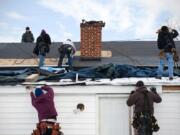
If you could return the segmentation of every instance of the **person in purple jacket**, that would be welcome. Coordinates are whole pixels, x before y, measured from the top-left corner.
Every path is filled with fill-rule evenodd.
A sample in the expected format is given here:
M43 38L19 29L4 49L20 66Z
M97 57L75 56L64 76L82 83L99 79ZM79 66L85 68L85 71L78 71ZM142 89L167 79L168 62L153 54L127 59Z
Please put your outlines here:
M32 104L37 111L38 113L39 122L50 122L55 123L57 118L57 114L58 115L55 107L54 100L54 93L52 88L48 86L43 86L40 88L36 88L34 89L31 87L26 88L30 90L31 100Z

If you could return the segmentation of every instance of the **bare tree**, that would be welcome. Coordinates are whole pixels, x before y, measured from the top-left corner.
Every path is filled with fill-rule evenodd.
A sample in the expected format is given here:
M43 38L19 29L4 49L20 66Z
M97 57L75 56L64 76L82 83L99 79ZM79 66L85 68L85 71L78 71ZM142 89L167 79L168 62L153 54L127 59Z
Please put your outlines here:
M170 18L169 17L166 21L167 26L172 29L177 29L175 30L180 31L180 22L176 19ZM178 40L178 37L175 39Z

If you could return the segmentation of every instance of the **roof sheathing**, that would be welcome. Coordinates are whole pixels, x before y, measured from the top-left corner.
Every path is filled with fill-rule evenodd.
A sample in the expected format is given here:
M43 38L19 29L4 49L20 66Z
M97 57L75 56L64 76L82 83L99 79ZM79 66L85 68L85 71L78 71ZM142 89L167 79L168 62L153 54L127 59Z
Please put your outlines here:
M100 65L109 63L118 64L126 64L138 66L156 66L159 64L159 60L158 55L159 51L156 44L157 44L156 41L121 41L113 42L115 41L110 41L108 42L102 42L102 50L111 51L112 53L112 57L108 58L102 58L100 62L94 61L81 61L79 57L77 56L76 56L74 61L73 66L78 67L87 67L96 65ZM36 44L26 43L0 43L0 60L16 59L16 61L14 62L10 61L11 65L16 62L21 64L24 58L25 59L34 59L34 57L32 54L33 49L35 45ZM58 47L62 44L57 42L51 45L51 49L49 54L47 56L47 65L57 65L57 59L59 56L58 51ZM177 50L180 50L180 42L176 40L176 46ZM75 42L76 47L78 51L80 46L79 42ZM35 64L36 66L37 64L37 60L35 60L31 62ZM24 63L25 66L28 63ZM26 62L26 60L23 61ZM179 64L180 66L180 61Z

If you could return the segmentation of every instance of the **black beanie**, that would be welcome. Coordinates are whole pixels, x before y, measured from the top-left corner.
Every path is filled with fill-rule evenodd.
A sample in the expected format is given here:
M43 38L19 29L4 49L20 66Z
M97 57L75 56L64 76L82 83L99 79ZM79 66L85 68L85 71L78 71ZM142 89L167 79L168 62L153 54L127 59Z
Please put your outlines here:
M161 29L163 31L169 31L168 27L166 26L162 26Z
M144 85L143 81L139 81L136 83L136 87L140 87L144 86Z

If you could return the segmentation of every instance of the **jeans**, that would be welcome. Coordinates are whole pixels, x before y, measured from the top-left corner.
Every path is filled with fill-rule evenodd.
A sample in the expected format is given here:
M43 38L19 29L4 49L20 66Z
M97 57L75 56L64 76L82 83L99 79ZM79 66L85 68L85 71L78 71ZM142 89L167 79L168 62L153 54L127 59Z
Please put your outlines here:
M165 53L165 58L168 62L168 69L169 77L173 77L173 57L172 53ZM165 63L164 61L166 61L162 58L160 58L159 67L158 66L158 70L157 74L158 72L158 77L162 77L163 72L163 68Z
M40 54L39 55L39 67L40 67L44 66L45 56Z

